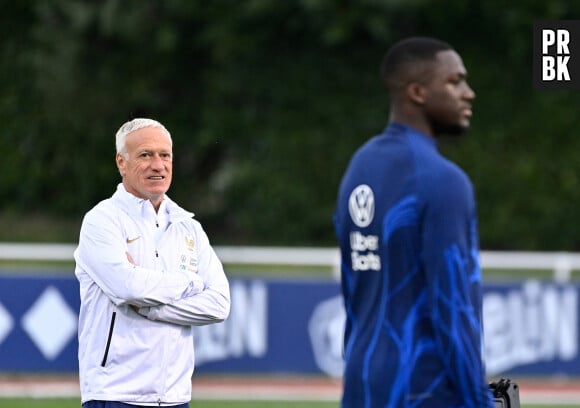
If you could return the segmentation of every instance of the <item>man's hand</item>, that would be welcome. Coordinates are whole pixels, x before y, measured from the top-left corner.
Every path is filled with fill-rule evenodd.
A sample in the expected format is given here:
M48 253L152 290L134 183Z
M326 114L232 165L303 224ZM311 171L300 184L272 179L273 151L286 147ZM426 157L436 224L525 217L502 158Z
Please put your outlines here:
M129 305L130 308L135 312L140 315L144 317L146 317L147 316L139 312L139 306L133 305ZM136 265L136 264L133 258L129 252L127 251L126 250L126 255L128 260L131 264Z
M129 252L127 251L126 250L126 255L128 260L131 264L136 265L136 264L133 258Z

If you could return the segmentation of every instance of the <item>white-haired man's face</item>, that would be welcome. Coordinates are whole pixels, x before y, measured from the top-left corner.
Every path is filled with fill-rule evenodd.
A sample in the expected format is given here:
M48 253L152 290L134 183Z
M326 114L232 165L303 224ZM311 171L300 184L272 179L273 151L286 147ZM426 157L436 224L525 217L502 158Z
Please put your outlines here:
M150 200L157 210L170 185L172 178L172 144L170 138L161 128L153 127L144 127L128 134L125 145L127 153L126 157L121 153L117 153L116 160L119 171L123 178L123 185L127 191L138 197Z

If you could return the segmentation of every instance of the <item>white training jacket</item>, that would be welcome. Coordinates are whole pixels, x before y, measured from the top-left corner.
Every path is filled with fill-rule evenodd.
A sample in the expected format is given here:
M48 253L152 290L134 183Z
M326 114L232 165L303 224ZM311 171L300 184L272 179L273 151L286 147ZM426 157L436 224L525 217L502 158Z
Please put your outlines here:
M230 308L229 285L221 263L210 245L207 235L191 213L184 210L166 196L157 215L150 201L138 198L127 192L120 183L113 196L97 204L83 219L78 246L74 253L76 264L75 274L79 281L81 302L79 321L79 371L82 402L93 400L105 400L156 406L181 404L191 401L191 379L194 368L194 355L192 327L220 322L227 318ZM135 263L129 262L126 252L130 253Z

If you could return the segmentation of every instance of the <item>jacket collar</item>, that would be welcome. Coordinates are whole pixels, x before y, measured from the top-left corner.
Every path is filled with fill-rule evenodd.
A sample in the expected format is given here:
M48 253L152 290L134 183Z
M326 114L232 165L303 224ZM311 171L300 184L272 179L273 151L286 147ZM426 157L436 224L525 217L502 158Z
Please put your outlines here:
M126 190L122 183L119 183L115 192L111 198L117 206L118 206L125 212L130 215L138 217L147 217L147 214L153 212L153 206L149 200L137 197ZM170 223L180 222L194 217L194 213L185 210L178 205L166 195L164 197L164 204L160 208L161 211L165 210L168 219Z
M396 122L387 125L383 133L390 136L397 135L404 135L407 137L412 137L420 143L426 145L431 146L436 149L438 148L438 143L435 137L432 137L408 125Z

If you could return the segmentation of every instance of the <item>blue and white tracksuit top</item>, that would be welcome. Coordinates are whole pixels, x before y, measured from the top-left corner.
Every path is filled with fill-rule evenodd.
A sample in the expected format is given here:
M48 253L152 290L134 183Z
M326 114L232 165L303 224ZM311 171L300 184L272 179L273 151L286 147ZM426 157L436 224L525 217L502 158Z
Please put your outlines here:
M194 356L192 326L216 323L228 318L230 306L229 285L222 266L200 224L192 218L193 214L182 209L166 196L157 214L150 201L138 198L127 192L121 183L113 196L97 204L83 219L78 246L74 253L76 264L75 274L80 283L81 305L78 328L81 401L104 400L155 406L185 403L191 401L191 379L194 367ZM136 265L129 262L126 252L130 253Z
M460 168L439 154L435 139L404 125L390 124L383 133L367 141L353 156L340 185L334 221L342 258L341 286L347 315L344 342L345 371L342 408L409 407L493 407L485 376L482 354L482 299L481 274L479 265L477 220L474 193L471 182Z

